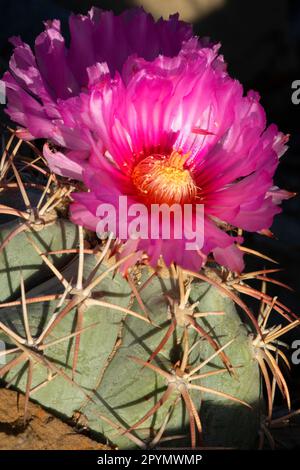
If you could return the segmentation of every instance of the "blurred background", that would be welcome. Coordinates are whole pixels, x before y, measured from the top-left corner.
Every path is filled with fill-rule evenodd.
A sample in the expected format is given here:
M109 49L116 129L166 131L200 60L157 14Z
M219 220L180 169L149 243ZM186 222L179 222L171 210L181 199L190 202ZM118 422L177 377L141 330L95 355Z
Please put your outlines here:
M43 29L42 21L51 18L60 18L67 36L67 23L70 10L79 13L85 13L93 4L119 13L126 8L134 6L142 6L157 18L178 12L182 19L193 23L195 34L209 37L222 43L222 51L228 64L231 75L237 78L243 83L245 90L252 89L259 91L270 123L275 122L283 132L291 134L290 147L276 174L276 184L292 191L300 192L300 105L294 105L291 100L293 80L300 80L300 0L128 0L109 1L103 0L26 0L0 0L0 76L6 68L12 50L7 39L13 35L21 35L29 44L33 44L35 36ZM296 312L300 314L300 196L284 203L284 211L275 221L272 230L277 238L269 239L256 235L247 236L246 244L263 252L278 260L285 269L277 278L295 288L296 294L291 294L277 288L269 289L272 295L280 295L281 299ZM264 262L248 257L247 262L247 269L263 268ZM1 120L6 119L1 106Z

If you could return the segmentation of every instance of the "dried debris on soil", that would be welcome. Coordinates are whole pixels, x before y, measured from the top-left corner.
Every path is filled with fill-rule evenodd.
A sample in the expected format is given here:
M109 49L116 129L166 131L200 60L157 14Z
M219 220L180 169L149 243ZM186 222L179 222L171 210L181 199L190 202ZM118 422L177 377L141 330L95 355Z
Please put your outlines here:
M30 420L25 428L23 424L24 396L15 392L4 389L0 389L0 450L105 450L110 448L104 445L90 439L90 438L78 433L75 428L69 426L47 412L40 407L32 403L29 404L29 412Z

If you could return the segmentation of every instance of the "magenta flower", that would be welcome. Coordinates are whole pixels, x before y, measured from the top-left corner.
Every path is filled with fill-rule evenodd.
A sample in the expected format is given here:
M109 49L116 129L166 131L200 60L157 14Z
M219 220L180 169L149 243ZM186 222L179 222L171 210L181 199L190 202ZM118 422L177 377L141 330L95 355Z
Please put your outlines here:
M70 31L70 47L66 48L65 41L60 30L60 22L57 20L45 22L45 31L36 38L34 51L19 38L12 38L11 42L15 47L10 63L10 69L2 79L6 83L8 102L7 112L11 118L21 126L20 136L27 139L38 138L48 138L60 145L80 151L88 151L89 146L79 129L71 129L68 124L64 125L64 119L59 109L58 105L77 95L98 81L103 73L110 73L113 77L116 71L121 72L125 62L130 55L134 54L147 60L152 60L160 54L172 57L179 52L182 42L192 36L191 26L178 20L178 15L173 15L168 21L162 20L155 22L152 17L141 9L133 9L116 16L111 12L92 8L87 16L71 15L69 23Z
M242 238L231 236L223 227L239 227L248 231L259 231L269 228L274 217L280 210L277 204L288 194L273 187L273 176L280 157L285 150L286 136L279 132L274 124L266 129L266 118L257 93L251 92L244 98L242 86L228 76L223 60L217 53L218 46L203 46L193 38L185 44L177 57L171 59L161 56L152 62L130 57L125 65L126 73L111 80L106 80L92 88L89 94L81 96L80 104L76 101L79 119L89 129L93 147L89 165L83 170L83 180L89 192L74 194L75 202L71 208L73 221L95 230L98 219L96 215L100 203L111 203L118 210L119 196L126 195L130 204L140 202L147 205L156 204L204 204L205 215L204 226L204 244L201 250L185 251L185 239L134 240L130 242L130 249L140 250L148 254L151 263L155 265L161 254L167 265L174 261L184 267L198 269L211 251L217 262L235 271L241 271L243 267L242 253L236 245ZM56 162L63 161L63 155L56 154ZM46 156L51 158L53 154L46 148Z
M229 77L222 56L217 55L219 47L190 37L190 30L174 19L156 24L143 12L127 13L117 19L94 10L89 17L71 17L72 40L70 50L66 53L57 23L52 23L36 42L39 71L35 65L27 66L30 60L36 62L27 46L20 44L17 48L11 65L15 78L5 75L9 84L9 114L33 135L48 138L65 149L53 152L46 143L44 153L53 171L62 175L83 180L88 192L74 194L74 202L71 207L71 217L74 222L96 231L99 220L97 210L102 203L110 203L118 213L120 196L127 196L128 206L139 203L149 207L155 204L180 205L190 204L194 209L192 225L197 227L197 204L204 204L204 242L201 249L185 250L187 238L152 238L132 240L128 234L124 252L133 251L146 254L154 267L161 255L167 265L173 262L190 269L199 269L211 252L218 263L238 272L243 270L243 256L237 245L242 242L242 238L234 235L235 227L254 232L266 230L271 226L274 215L281 211L278 204L290 194L273 186L273 176L281 156L284 152L287 139L274 124L266 128L266 118L257 93L249 92L246 97L239 82ZM99 36L100 44L105 28L110 40L101 46L94 40ZM75 54L79 46L89 53L85 63L79 63L85 53ZM55 69L55 63L61 64L59 81L51 69ZM151 45L147 31L152 31L155 46ZM121 42L125 50L114 55ZM176 40L170 50L170 37ZM73 22L77 24L78 32L74 32ZM161 234L163 226L156 229ZM143 222L148 225L147 215Z

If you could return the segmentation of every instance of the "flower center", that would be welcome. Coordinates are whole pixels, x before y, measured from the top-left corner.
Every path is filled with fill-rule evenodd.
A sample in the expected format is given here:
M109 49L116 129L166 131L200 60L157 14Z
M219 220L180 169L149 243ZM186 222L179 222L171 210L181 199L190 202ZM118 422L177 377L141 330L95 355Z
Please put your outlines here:
M146 199L148 203L155 203L160 204L164 203L171 205L176 203L181 204L192 203L196 197L197 193L197 187L188 169L183 168L189 154L184 155L178 151L174 151L168 156L158 154L152 155L140 161L134 168L131 175L133 183L140 193Z

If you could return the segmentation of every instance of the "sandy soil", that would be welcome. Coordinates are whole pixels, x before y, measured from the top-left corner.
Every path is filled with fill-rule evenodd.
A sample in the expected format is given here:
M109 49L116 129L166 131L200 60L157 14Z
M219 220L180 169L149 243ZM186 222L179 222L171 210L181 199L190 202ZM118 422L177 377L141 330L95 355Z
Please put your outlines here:
M104 450L109 448L77 432L76 428L69 426L47 412L40 407L32 403L29 406L29 421L25 428L23 424L24 397L16 392L4 389L0 389L0 450Z

